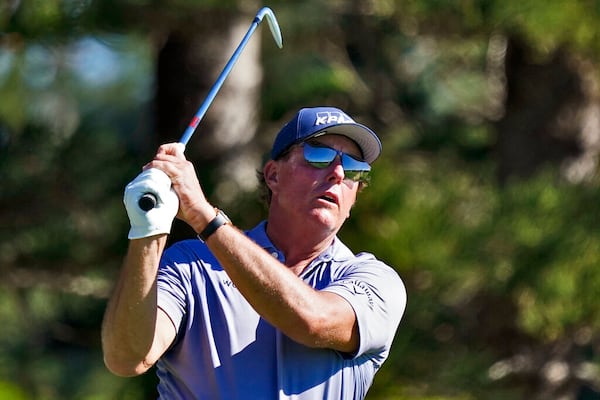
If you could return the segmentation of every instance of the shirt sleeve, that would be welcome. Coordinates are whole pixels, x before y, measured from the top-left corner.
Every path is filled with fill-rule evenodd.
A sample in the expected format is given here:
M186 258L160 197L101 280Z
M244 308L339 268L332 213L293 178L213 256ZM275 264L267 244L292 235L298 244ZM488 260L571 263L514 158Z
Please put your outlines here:
M189 299L188 296L191 277L189 270L191 263L186 260L185 253L179 244L167 249L163 255L159 267L157 278L157 304L169 317L175 326L178 334L182 323L189 307L188 303Z
M353 308L357 319L360 337L359 349L353 356L358 357L367 353L379 353L382 363L387 356L400 321L405 310L407 297L405 287L399 275L390 267L366 252L357 256L324 290L338 294L349 302Z

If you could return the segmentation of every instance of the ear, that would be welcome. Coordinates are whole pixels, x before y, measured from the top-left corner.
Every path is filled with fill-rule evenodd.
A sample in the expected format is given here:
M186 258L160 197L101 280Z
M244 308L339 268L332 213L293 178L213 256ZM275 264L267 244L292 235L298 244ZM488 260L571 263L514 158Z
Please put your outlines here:
M277 162L273 160L269 160L263 167L263 173L267 186L273 191L274 187L278 184L278 166Z

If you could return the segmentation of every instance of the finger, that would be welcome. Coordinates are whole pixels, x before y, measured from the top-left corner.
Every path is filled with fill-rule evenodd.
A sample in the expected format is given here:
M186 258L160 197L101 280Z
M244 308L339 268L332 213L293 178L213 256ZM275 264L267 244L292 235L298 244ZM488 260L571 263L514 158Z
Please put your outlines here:
M184 144L178 143L166 143L168 144L163 144L158 148L157 152L156 157L161 157L159 156L166 155L177 156L181 157L185 148Z
M163 144L161 145L160 145L157 151L156 156L163 154L168 154L168 144Z
M185 144L181 143L175 143L175 154L176 156L185 158L184 154L185 148L186 147Z

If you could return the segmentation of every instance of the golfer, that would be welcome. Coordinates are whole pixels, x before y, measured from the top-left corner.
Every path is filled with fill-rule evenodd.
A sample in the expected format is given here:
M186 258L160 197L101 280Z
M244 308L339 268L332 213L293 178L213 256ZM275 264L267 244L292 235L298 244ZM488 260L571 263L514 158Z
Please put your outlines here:
M381 153L381 143L374 132L335 107L302 108L279 132L272 147L270 160L263 166L261 180L267 190L268 218L244 233L206 199L191 163L185 158L181 144L162 144L153 160L144 167L144 171L125 188L124 200L131 225L128 251L114 292L108 304L101 331L105 362L110 371L121 376L140 375L155 365L160 399L363 399L387 356L406 304L405 286L394 270L368 253L354 254L336 235L349 215L360 190L368 181L370 165ZM165 249L173 218L178 217L198 232L198 238L179 242ZM157 197L157 206L146 213L139 208L138 199L148 191Z

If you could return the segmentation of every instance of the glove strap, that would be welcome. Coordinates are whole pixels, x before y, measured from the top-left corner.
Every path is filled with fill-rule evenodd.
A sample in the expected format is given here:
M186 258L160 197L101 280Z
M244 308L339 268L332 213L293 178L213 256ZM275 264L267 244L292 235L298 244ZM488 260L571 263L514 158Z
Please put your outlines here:
M207 240L217 229L226 224L231 224L230 220L221 209L214 208L217 213L215 217L209 223L197 236L202 242L206 242Z

